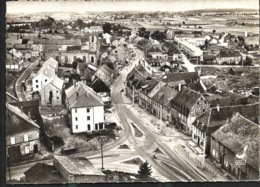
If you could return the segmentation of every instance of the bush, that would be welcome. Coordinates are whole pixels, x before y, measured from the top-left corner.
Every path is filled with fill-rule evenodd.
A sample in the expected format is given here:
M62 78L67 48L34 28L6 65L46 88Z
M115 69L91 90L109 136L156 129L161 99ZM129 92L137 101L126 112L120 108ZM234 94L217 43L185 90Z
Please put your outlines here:
M64 145L64 142L62 138L58 136L54 136L49 139L52 141L53 141L54 145L58 147L60 147Z

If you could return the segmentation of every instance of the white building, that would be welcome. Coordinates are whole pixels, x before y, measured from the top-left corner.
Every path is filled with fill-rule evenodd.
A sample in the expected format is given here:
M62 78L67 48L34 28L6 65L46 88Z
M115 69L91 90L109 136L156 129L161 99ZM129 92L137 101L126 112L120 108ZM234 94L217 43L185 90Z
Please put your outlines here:
M70 110L70 114L71 124L72 133L78 133L91 131L100 130L104 129L104 104L102 100L93 90L93 89L85 85L81 82L74 82L74 85L67 89L65 92L67 100L67 105Z
M56 75L56 72L58 68L58 62L51 57L51 58L44 62L41 68L37 73L32 80L32 82L33 92L38 91L40 91L43 87L52 77Z

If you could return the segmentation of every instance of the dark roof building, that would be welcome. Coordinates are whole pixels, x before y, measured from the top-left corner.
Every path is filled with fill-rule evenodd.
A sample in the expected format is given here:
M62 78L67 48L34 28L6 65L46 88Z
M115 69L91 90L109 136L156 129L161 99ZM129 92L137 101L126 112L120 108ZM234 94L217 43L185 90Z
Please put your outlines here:
M183 80L187 83L194 82L192 81L197 81L199 80L199 76L198 72L183 72L181 73L175 73L165 74L165 75L162 79L162 81L167 83L172 82L180 81Z

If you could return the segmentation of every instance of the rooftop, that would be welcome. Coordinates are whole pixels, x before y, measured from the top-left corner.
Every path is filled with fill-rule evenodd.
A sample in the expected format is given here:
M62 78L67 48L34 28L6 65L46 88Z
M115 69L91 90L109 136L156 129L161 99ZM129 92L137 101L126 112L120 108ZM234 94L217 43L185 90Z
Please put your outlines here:
M189 82L194 81L199 79L199 77L198 72L183 72L179 73L173 73L165 74L165 75L162 79L162 81L167 83L172 82L174 82L184 80L185 82Z
M76 85L72 85L72 86L65 90L65 93L69 103L69 106L72 108L91 107L98 106L103 106L104 104L100 97L93 91L93 89L85 85L81 82L77 82Z
M21 112L21 109L16 106L10 105L11 104L6 104L6 135L12 135L32 130L38 130L40 127L30 118L23 112Z
M252 167L258 171L259 169L259 126L251 121L245 118L238 113L236 113L232 118L212 134L212 136L224 146L236 154L236 157L240 159L246 160L247 164L248 164Z
M104 175L100 170L96 169L90 161L86 158L81 157L65 156L60 156L54 155L54 159L70 174L77 175L99 175L103 176Z

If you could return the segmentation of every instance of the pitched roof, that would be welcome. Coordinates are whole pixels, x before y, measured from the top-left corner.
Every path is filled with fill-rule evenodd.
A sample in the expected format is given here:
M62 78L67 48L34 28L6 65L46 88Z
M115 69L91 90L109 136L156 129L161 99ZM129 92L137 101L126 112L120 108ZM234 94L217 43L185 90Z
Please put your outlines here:
M156 80L146 80L142 82L141 90L147 94L158 84L158 81Z
M23 106L22 107L24 108L29 107L39 106L39 100L31 100L27 101L23 101L11 103L8 104L13 105L19 107Z
M191 80L195 80L199 79L199 77L198 72L182 72L180 73L173 73L165 74L165 75L162 79L162 81L167 83L168 82L174 82L184 80L186 82L190 82Z
M72 108L91 107L96 106L103 106L104 104L100 97L93 91L93 89L85 85L81 82L77 82L77 86L73 85L69 88L65 90L65 93L69 103L69 106Z
M26 175L26 180L31 183L38 183L55 182L66 182L66 181L59 172L53 172L57 170L56 169L54 166L43 163L40 163L38 162L30 168L24 172L25 177ZM45 177L42 177L43 176Z
M224 80L220 80L218 81L214 81L214 82L208 89L212 88L210 87L215 87L217 89L224 91L229 91L229 87L226 81Z
M44 62L42 66L35 76L40 75L38 74L43 74L48 77L50 78L54 76L55 74L55 72L58 67L58 62L54 59L52 57L50 58Z
M102 176L104 175L100 170L96 169L90 161L86 158L81 157L65 156L60 156L54 155L54 159L70 174L77 175L98 175Z
M180 106L180 105L184 106L190 111L192 107L196 104L197 101L202 95L199 93L186 87L183 87L181 90L172 101L172 105L175 109L177 107L175 106Z
M235 153L237 158L245 160L249 165L258 171L259 169L259 126L256 124L240 115L240 114L236 113L231 119L230 121L226 123L217 130L211 135L213 137L223 145L234 153Z
M31 119L23 112L21 112L21 109L15 106L8 104L6 104L6 135L13 135L18 133L22 133L31 130L38 130L40 127Z
M17 51L17 50L13 48L14 49L12 49L8 52L13 55L17 58L20 58L24 55L19 51Z
M97 71L95 74L99 79L101 79L108 87L111 83L111 79L113 75L113 71L105 64L103 64Z
M194 125L202 131L207 132L207 134L209 134L215 131L215 130L226 122L226 120L231 118L236 111L246 118L251 119L249 120L255 121L256 119L259 115L259 104L252 104L250 105L228 106L226 107L219 107L219 109L216 107L210 108L209 110L197 117L193 124Z
M219 55L218 53L218 57L222 58L233 57L237 57L241 56L240 52L236 50L220 50Z
M161 87L158 92L154 95L152 99L157 102L165 106L166 106L170 107L170 103L172 99L176 96L178 92L174 89L172 89L166 85L162 87Z
M101 79L97 78L90 84L90 87L97 93L105 92L109 92L111 91L110 89Z
M20 61L17 57L13 56L9 53L7 53L6 56L6 60L5 64L7 65L11 65L18 64Z
M157 46L152 46L148 51L148 53L157 52L164 52Z
M44 87L48 85L49 84L53 85L54 86L60 90L62 90L64 84L64 80L61 79L55 75L55 76L52 77L44 86Z

